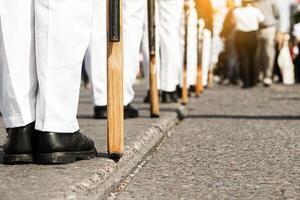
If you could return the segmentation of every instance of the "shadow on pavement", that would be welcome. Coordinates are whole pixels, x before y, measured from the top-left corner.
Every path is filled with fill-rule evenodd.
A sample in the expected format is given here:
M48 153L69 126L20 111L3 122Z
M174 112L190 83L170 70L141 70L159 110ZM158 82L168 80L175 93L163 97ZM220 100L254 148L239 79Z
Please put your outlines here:
M163 112L177 112L178 108L176 107L174 108L160 108L160 111ZM142 110L149 111L150 110L150 106L148 107L142 107L138 108L138 110ZM171 103L170 105L172 105Z
M284 115L252 115L254 116L248 115L220 115L217 114L213 115L189 115L185 118L195 118L212 119L238 119L255 120L300 120L300 116Z
M271 98L271 100L280 101L285 100L296 101L300 101L300 97L275 97Z
M178 106L174 107L166 108L160 108L160 110L163 114L163 112L168 113L169 111L169 113L173 112L171 113L176 113L178 118L181 120L184 118L185 118L186 114L184 113L183 112ZM140 110L144 110L149 111L150 108L148 107L144 107L142 108L137 109ZM148 116L142 116L142 115L138 118L152 118ZM169 104L169 105L173 105L172 104ZM175 105L177 104L173 104L174 105Z

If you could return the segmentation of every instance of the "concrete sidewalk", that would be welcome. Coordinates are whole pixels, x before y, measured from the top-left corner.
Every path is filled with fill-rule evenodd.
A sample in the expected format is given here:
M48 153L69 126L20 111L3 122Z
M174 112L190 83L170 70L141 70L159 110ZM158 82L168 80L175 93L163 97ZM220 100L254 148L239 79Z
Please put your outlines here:
M90 92L89 90L82 90L81 94L78 117L79 119L81 130L89 136L95 141L99 154L97 158L86 161L82 161L67 165L35 165L37 164L8 166L0 164L0 199L10 200L27 199L103 199L111 191L115 189L119 183L121 179L130 174L138 165L160 142L187 111L178 104L163 105L161 109L161 118L152 120L149 116L149 105L141 103L145 93L145 84L140 84L136 86L136 98L134 104L140 110L141 118L126 120L125 124L126 130L126 140L125 153L121 160L117 163L107 158L106 139L106 120L96 120L92 119L93 107ZM5 141L6 133L1 120L0 127L0 146ZM0 147L0 163L2 163L3 157L2 145Z

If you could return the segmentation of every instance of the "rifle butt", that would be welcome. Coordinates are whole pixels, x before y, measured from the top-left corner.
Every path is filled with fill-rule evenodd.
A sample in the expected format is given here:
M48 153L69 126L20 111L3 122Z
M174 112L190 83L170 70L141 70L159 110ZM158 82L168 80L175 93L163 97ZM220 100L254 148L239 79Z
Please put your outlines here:
M187 105L188 101L188 97L187 76L187 67L188 49L187 51L188 45L188 25L189 11L189 7L187 3L185 3L184 6L184 13L185 15L184 24L185 22L184 27L185 33L184 40L185 44L184 45L184 61L183 70L182 87L181 102L183 105Z
M208 81L208 87L211 88L214 86L214 73L212 69L209 70Z
M108 48L107 69L107 110L108 114L107 123L107 145L109 157L115 160L119 160L123 154L124 148L124 119L123 96L123 52L122 13L122 0L109 0L107 4L108 8L108 18L107 24L109 32Z
M185 63L183 71L183 79L182 94L182 102L180 102L184 105L187 105L188 104L189 96L188 98L188 93L187 78L187 67Z
M200 65L198 65L197 70L197 80L196 84L195 93L196 97L199 97L200 95L203 91L202 76L202 66Z
M150 107L151 117L155 118L160 116L160 112L159 97L157 86L157 80L156 63L156 59L155 55L150 55L150 64L149 68L150 78Z

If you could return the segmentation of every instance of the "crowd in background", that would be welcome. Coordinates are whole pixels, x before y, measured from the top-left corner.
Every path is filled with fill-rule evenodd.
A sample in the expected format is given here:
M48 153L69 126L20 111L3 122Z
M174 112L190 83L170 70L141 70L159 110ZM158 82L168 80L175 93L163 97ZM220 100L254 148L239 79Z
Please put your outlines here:
M208 86L210 71L213 71L213 80L221 84L240 84L244 88L249 88L261 83L266 87L270 86L274 83L294 84L300 81L300 0L195 0L186 0L186 2L195 2L195 9L197 12L197 19L203 19L205 26L203 33L203 41L204 51L202 54L201 62L203 70L203 86ZM141 52L141 70L137 77L147 77L148 69L148 65L143 58L144 53L142 43ZM83 71L83 79L86 86L89 87L88 78ZM194 78L192 74L188 86L193 88ZM187 73L194 74L193 70ZM192 55L188 61L193 60ZM191 67L195 71L196 67ZM181 75L178 79L181 80Z
M299 52L300 30L300 1L296 0L244 0L240 1L226 0L226 9L223 3L223 8L216 10L217 14L224 8L227 12L221 20L223 25L220 34L214 33L222 39L223 44L222 49L218 55L218 60L215 67L215 79L221 83L229 83L236 84L241 80L243 88L247 88L252 87L261 81L265 86L269 86L275 82L282 82L285 84L293 84L300 81L300 57Z

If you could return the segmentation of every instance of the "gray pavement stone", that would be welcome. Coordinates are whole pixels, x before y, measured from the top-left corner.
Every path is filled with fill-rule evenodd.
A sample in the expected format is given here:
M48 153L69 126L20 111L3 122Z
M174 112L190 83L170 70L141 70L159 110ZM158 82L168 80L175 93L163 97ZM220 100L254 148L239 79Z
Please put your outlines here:
M184 108L180 108L178 104L162 105L161 119L153 119L149 118L149 105L142 103L142 99L145 94L145 84L141 84L136 87L137 94L134 105L140 109L141 118L126 120L125 124L126 130L126 138L125 153L121 160L117 163L107 158L106 141L106 120L96 120L92 119L93 108L91 98L90 91L82 90L81 93L78 116L80 125L82 131L92 138L95 142L99 153L99 157L86 161L82 161L67 165L38 165L34 164L28 165L23 165L7 166L0 164L0 198L4 200L59 199L103 199L110 191L116 187L120 180L127 176L160 141L164 138L166 134L178 121L179 107L181 110L181 114L185 112ZM2 121L0 123L0 145L3 143L6 136ZM0 163L1 163L3 158L2 146L0 146Z
M300 199L300 85L288 87L277 85L269 89L260 87L248 90L242 90L236 87L218 87L208 91L198 100L189 105L190 112L186 119L174 129L171 135L156 153L152 155L142 169L132 177L126 188L117 193L111 195L110 199L126 200L131 199L147 199L151 200L170 199L174 200L193 199L247 199L251 200L272 199L285 200Z

